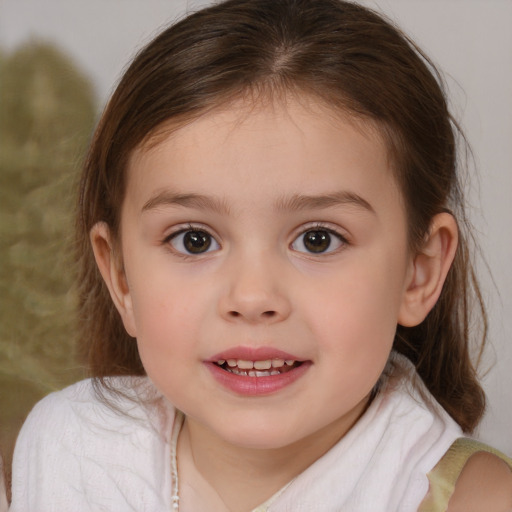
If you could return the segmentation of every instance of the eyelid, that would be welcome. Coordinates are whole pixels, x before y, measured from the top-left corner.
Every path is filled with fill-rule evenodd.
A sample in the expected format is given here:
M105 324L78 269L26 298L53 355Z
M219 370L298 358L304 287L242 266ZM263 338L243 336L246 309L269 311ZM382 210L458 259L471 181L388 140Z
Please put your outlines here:
M188 222L184 222L176 225L172 227L170 232L166 233L162 240L163 244L180 234L189 231L203 231L207 233L211 236L216 239L218 238L212 229L206 225L199 223Z
M185 258L196 258L207 255L220 249L221 245L216 234L213 233L213 230L203 224L185 223L173 227L172 231L165 236L162 241L162 245L166 246L170 251L179 256ZM179 250L171 243L177 237L190 231L203 232L207 234L217 246L214 250L209 248L204 252L194 253Z
M293 235L293 239L309 231L319 230L323 230L335 235L346 243L350 243L350 237L347 231L339 226L334 224L330 222L320 221L315 221L303 224L299 227L295 229Z
M290 244L290 248L294 251L312 256L323 256L323 257L337 253L345 247L351 244L349 238L345 233L341 233L342 229L338 227L334 227L331 223L319 222L313 222L302 226L294 232L292 241ZM311 231L325 231L338 239L341 244L341 247L323 252L316 253L307 251L299 251L293 248L293 244L302 236Z

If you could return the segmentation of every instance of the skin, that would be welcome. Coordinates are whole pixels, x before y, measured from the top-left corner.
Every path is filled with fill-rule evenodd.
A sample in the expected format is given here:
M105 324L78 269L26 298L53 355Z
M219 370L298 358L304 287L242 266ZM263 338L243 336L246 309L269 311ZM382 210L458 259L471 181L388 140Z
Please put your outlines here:
M370 393L386 365L397 324L415 325L422 321L437 300L456 248L457 230L453 219L448 213L435 216L426 244L416 255L408 252L407 217L384 143L375 129L345 116L329 114L324 106L310 97L290 97L275 103L249 105L239 102L223 110L214 111L164 137L154 146L137 150L130 159L126 194L122 209L120 248L113 243L107 226L101 223L92 230L91 238L99 266L129 333L136 338L143 365L157 388L187 417L178 445L181 482L194 482L194 488L182 487L181 500L200 507L201 496L210 510L247 510L257 506L322 455L349 430L365 410ZM237 346L278 348L309 364L299 379L279 391L260 396L245 397L220 385L205 365L215 354ZM193 229L211 234L209 250L199 254L188 254L183 245L183 231ZM332 244L322 253L311 253L304 243L304 232L328 231Z
M449 502L447 512L479 512L483 511L504 512L512 512L512 473L507 465L500 459L490 453L480 452L472 456L464 467L459 477L453 494Z

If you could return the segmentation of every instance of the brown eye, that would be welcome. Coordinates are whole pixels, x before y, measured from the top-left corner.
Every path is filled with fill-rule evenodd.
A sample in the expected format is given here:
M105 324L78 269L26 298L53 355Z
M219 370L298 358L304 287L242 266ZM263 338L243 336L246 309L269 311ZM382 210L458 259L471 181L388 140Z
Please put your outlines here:
M195 255L205 253L209 251L218 249L219 245L211 235L205 231L192 229L180 232L172 236L170 242L174 249L182 253Z
M307 231L303 236L303 242L308 251L315 253L319 253L324 252L328 249L331 243L331 237L329 233L325 231Z
M329 253L341 247L345 241L340 235L325 229L312 229L303 233L292 243L291 248L299 252L303 252L313 254Z
M206 252L211 245L211 237L207 233L199 231L189 231L184 234L183 242L185 249L189 252L194 254L199 253Z

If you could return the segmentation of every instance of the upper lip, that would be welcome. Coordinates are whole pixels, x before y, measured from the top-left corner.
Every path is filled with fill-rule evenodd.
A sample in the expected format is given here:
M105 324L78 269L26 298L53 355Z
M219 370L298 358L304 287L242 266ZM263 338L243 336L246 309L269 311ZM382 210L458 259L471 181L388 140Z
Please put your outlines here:
M210 358L210 362L216 362L220 360L226 360L230 359L252 361L262 361L276 359L302 361L304 360L294 355L272 347L257 347L239 346L228 349L217 354Z

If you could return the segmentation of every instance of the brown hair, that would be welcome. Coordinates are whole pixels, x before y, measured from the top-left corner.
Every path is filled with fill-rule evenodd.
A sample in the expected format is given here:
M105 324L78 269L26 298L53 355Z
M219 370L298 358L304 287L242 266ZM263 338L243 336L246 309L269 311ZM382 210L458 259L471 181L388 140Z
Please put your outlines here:
M114 238L118 236L119 218L125 187L125 169L131 153L167 122L193 119L222 104L246 94L268 95L291 90L314 95L335 108L374 123L385 138L408 211L410 244L413 249L421 244L427 234L432 216L443 211L453 211L461 230L457 254L438 303L422 324L413 328L397 327L394 349L409 358L433 395L465 431L472 431L483 414L485 400L469 355L469 318L473 297L477 298L484 325L482 344L485 337L485 316L464 233L467 225L457 173L455 135L461 133L448 111L439 74L425 55L393 25L375 13L356 4L339 0L228 0L193 14L161 33L135 59L122 78L99 123L82 175L77 218L77 252L79 259L81 346L94 377L144 374L135 341L127 335L95 264L88 236L94 224L102 220L109 225Z

